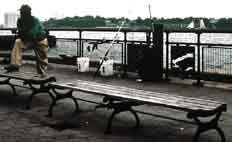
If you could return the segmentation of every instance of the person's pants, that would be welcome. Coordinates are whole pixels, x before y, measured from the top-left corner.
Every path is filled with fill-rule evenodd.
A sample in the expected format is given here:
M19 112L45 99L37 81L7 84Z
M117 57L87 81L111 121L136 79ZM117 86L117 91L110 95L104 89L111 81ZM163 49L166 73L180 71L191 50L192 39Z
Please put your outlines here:
M42 74L46 74L46 72L48 61L48 42L46 38L42 40L35 43L31 42L24 42L20 39L19 38L15 40L15 42L14 47L11 54L11 64L13 65L20 66L22 63L22 55L23 49L26 49L28 47L32 47L33 51L34 50L36 57L36 63L37 73Z

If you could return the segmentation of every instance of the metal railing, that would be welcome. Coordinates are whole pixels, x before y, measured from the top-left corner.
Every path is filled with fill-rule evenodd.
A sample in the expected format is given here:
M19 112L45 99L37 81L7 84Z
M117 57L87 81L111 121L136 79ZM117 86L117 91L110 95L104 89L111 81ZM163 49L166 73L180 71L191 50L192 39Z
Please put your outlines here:
M163 64L165 77L167 79L171 76L176 76L181 75L180 77L196 79L198 84L202 80L207 80L230 81L232 74L232 30L199 30L193 29L191 30L164 30ZM47 29L51 35L56 32L62 32L66 34L69 32L73 32L72 37L57 37L57 47L61 49L61 53L57 53L57 49L53 49L53 50L57 56L51 57L51 61L56 62L61 59L57 57L61 54L70 54L65 52L71 46L69 45L59 44L65 42L72 42L72 48L76 48L75 52L71 52L74 58L84 56L86 56L88 48L91 47L92 50L95 45L102 49L106 48L100 52L104 52L107 48L107 44L109 45L113 40L112 35L110 38L100 36L100 34L115 34L119 30L116 28L64 28L62 29ZM145 45L152 38L148 38L147 35L151 35L152 30L148 29L134 29L122 28L120 32L120 37L115 40L117 45L116 47L118 51L116 52L120 52L120 59L118 61L118 65L128 65L128 44ZM187 64L193 69L189 70L180 70L181 66L177 67L174 64L180 59L176 56L180 50L184 53L179 57L183 56L187 57L188 59L191 58ZM176 40L176 34L181 34L186 35L190 33L194 40ZM220 34L223 40L223 34L229 39L225 41L218 41L218 38L214 39L214 35ZM140 34L142 35L142 39L131 38L131 34L135 35ZM96 34L100 33L98 37L87 37L92 33ZM206 40L208 35L210 35L211 41ZM15 31L15 29L0 29L1 30L10 30ZM231 35L231 41L229 37L230 37ZM184 56L186 55L191 55L189 56ZM102 57L102 54L99 56Z
M190 46L194 47L194 51L191 52L193 52L192 61L194 62L193 67L193 69L191 73L191 78L197 79L197 84L199 84L201 79L202 80L227 81L231 81L232 71L232 65L231 67L232 59L230 58L232 55L232 37L232 31L226 30L202 30L198 29L200 30L181 30L183 31L177 30L179 31L173 30L167 30L165 31L166 35L166 43L165 41L166 47L166 66L168 67L166 71L166 78L169 78L168 77L173 70L172 65L173 64L172 59L172 55L169 55L171 52L173 46L180 47L180 50L184 45L187 49ZM195 37L193 42L170 41L170 34L174 34L172 33L180 33L187 34L191 33ZM208 38L212 38L211 40ZM188 72L187 75L189 75ZM190 76L185 76L188 77Z

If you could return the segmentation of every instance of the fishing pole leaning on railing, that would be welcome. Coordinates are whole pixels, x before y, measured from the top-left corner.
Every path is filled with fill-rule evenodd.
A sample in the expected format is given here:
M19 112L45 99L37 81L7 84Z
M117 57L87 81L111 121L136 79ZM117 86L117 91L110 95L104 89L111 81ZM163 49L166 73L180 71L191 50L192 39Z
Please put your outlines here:
M150 4L148 5L149 11L149 16L151 17L149 17L151 21L151 25L152 35L154 32L154 26L153 19L151 13L151 5ZM149 31L149 43L151 43L151 34ZM153 45L153 44L149 44L150 47L155 45Z
M121 31L121 30L124 25L126 21L126 20L127 19L123 20L119 27L117 32L115 34L113 40L110 45L104 56L104 58L103 56L98 67L95 73L94 72L93 80L94 80L100 70L102 65L104 62L105 61L109 60L108 59L107 57L110 51L115 43L116 39L117 41L118 36Z

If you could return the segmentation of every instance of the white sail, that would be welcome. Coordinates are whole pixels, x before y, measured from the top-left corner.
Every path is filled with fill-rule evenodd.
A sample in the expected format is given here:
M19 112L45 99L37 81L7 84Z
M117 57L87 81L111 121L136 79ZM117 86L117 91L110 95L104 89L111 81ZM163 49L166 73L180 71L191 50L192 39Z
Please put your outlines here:
M202 29L205 29L206 27L202 18L200 21L200 27L198 28Z
M205 23L204 22L202 18L199 22L198 20L199 23L195 25L194 21L193 21L186 27L189 29L206 29Z
M186 27L190 29L194 28L194 21L193 21Z

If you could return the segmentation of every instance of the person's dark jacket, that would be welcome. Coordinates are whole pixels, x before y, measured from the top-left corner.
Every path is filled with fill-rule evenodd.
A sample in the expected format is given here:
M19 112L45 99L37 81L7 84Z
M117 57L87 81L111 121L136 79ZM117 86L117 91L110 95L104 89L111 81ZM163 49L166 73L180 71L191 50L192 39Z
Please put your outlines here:
M17 22L18 35L20 39L21 38L24 41L38 41L43 40L46 36L46 32L42 24L36 17L32 16L28 17L30 18L19 18Z

